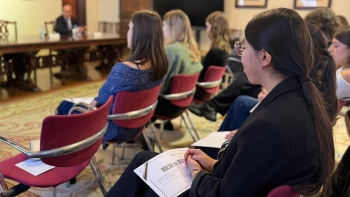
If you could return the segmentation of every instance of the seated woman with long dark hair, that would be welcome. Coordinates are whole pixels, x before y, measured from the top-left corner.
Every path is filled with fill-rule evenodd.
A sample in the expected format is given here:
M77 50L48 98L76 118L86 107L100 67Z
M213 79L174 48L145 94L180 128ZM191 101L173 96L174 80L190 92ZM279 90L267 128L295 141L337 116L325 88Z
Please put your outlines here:
M329 179L334 167L334 148L332 132L332 125L337 113L328 114L328 105L337 108L337 103L328 103L335 98L335 86L329 88L328 94L322 94L311 81L310 74L314 61L312 40L306 24L296 11L290 9L280 8L266 11L255 16L247 25L245 31L245 38L238 46L245 72L251 84L261 84L269 93L255 109L233 137L229 143L225 143L218 156L218 160L211 158L198 149L190 149L185 153L184 158L190 170L193 181L190 189L179 196L195 196L206 197L229 196L265 196L276 187L283 185L291 185L293 190L303 195L314 194L323 188L324 196L329 196L330 190L330 183ZM132 171L137 167L157 154L150 152L143 152L136 155L116 184L112 187L107 196L158 196Z
M131 50L131 54L126 61L117 63L112 69L106 81L100 89L97 97L93 100L91 104L96 106L104 104L110 96L115 96L118 92L127 90L130 91L140 91L152 88L162 83L162 80L167 71L168 64L164 48L164 38L162 28L162 22L160 17L157 13L150 11L138 11L132 15L131 21L129 23L129 29L127 35L128 46ZM103 141L114 141L119 143L124 142L136 136L140 132L143 127L134 129L129 129L118 126L111 121L109 121L108 127ZM57 109L57 114L60 115L67 114L73 103L64 100ZM114 105L113 103L110 108L110 114L112 112Z

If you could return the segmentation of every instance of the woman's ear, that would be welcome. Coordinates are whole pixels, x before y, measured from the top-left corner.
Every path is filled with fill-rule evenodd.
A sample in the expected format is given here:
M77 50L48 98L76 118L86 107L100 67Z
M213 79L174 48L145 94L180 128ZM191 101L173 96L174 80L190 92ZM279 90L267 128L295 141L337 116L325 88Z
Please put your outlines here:
M269 65L270 65L271 61L272 61L272 57L266 50L262 49L263 50L259 51L259 59L262 66L265 67Z

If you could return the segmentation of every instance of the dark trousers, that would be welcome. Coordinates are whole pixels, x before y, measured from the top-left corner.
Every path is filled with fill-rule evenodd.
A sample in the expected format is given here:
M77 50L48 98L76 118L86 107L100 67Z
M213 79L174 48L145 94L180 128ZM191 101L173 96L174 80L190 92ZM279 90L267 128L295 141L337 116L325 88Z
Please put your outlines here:
M158 154L158 153L148 151L144 151L135 155L131 162L125 170L124 172L118 180L108 192L106 196L107 197L137 197L135 196L157 197L158 195L137 175L135 174L133 170L152 158Z
M331 177L332 183L332 193L331 197L348 197L350 194L350 188L349 190L350 182L350 146L349 146L338 165L337 169L335 171L332 175Z
M261 90L261 86L259 85L252 85L249 81L246 75L243 72L236 75L235 74L236 80L232 83L224 90L216 96L209 101L208 100L208 104L216 110L216 112L220 113L221 115L225 115L229 109L231 105L235 100L238 96L245 95L257 98L257 96L260 92Z
M118 180L112 187L108 192L105 197L142 197L140 196L149 197L159 197L140 177L134 173L134 169L135 169L157 155L158 153L148 151L144 151L135 155L135 156L127 167L122 175ZM178 196L184 197L189 195L189 190L188 190Z
M175 117L180 116L182 113L186 108L178 107L174 105L168 100L164 99L163 97L159 96L158 98L158 102L157 106L155 110L155 114L164 116Z

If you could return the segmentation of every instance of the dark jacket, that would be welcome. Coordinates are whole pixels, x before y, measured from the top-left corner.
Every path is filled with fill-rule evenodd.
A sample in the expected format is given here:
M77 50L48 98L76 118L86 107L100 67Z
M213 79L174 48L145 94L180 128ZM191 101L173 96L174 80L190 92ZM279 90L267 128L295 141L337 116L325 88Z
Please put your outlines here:
M203 69L200 74L199 79L202 80L204 79L205 75L206 72L210 65L211 66L221 66L223 67L227 65L228 58L228 54L225 50L217 48L211 48L206 55L202 61Z
M309 109L302 91L301 84L297 79L291 77L286 79L275 87L252 113L240 128L229 144L223 156L214 166L213 172L209 173L203 170L197 175L191 187L190 192L191 196L210 197L223 197L227 196L248 197L254 197L265 196L274 188L281 185L297 185L306 182L313 182L317 177L319 165L319 150Z
M70 35L72 32L73 31L68 28L68 25L64 17L62 15L60 16L56 19L54 30L54 31L60 34L61 35ZM77 19L76 19L72 17L71 18L72 28L77 25L78 25L78 23Z

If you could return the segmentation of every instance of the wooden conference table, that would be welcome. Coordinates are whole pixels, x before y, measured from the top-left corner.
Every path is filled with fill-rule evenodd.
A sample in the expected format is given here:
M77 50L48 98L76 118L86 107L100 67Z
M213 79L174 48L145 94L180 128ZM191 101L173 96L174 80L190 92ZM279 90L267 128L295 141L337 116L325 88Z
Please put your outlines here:
M62 50L62 49L66 50L70 49L75 50L87 48L91 46L115 46L120 49L126 46L127 42L126 38L120 38L119 35L113 34L103 34L100 37L86 36L73 37L69 36L62 36L58 39L41 38L37 35L31 36L20 36L15 40L0 39L0 54L6 56L6 54L30 54L31 58L35 58L35 54L41 49ZM7 79L6 83L16 83L18 88L27 90L32 91L41 91L36 85L29 81L24 81L24 76L17 76L15 69L11 72L14 72L16 76L14 79ZM82 73L83 75L87 73Z

